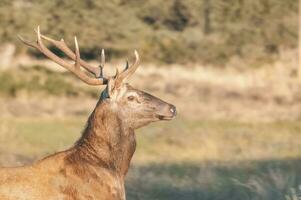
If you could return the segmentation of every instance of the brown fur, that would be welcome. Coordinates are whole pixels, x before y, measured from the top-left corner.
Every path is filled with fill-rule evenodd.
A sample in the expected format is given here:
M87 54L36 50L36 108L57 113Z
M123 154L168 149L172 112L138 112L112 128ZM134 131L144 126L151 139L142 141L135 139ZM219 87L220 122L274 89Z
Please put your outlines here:
M102 96L89 118L85 129L82 136L74 146L68 150L51 155L29 166L10 168L0 168L0 200L82 200L86 199L97 200L125 200L124 180L129 168L130 162L135 150L136 144L134 130L149 123L163 119L172 119L175 115L175 107L166 103L159 99L141 91L136 90L127 84L124 84L109 92L107 87Z

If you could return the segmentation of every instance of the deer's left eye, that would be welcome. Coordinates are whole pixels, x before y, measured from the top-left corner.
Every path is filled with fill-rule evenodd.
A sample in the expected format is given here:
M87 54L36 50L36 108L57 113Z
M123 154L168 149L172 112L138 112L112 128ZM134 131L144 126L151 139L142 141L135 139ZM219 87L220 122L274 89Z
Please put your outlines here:
M129 96L127 97L129 101L133 101L137 98L134 96Z

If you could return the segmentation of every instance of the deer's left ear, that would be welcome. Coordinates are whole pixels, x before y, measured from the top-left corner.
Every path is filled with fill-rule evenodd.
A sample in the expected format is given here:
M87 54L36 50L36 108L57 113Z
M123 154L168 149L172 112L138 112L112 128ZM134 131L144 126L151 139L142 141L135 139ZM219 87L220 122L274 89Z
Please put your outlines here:
M109 79L108 82L107 87L107 91L109 98L113 97L114 95L115 84L115 80L113 79Z
M123 87L124 84L121 84L121 85L114 79L109 79L107 85L107 92L106 92L108 96L111 100L116 100L121 97L124 93L126 87Z

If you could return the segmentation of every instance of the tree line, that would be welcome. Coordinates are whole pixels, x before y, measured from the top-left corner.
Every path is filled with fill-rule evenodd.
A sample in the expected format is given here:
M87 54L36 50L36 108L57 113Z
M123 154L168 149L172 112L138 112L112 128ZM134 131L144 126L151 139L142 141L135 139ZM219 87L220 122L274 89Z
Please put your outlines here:
M273 60L281 50L292 49L296 48L298 43L298 2L294 0L281 1L277 0L171 0L113 0L109 1L103 0L75 0L71 1L55 0L50 1L34 0L1 0L0 5L0 37L1 43L8 42L16 44L20 52L25 51L21 43L17 42L16 35L20 34L28 38L34 38L33 28L40 24L42 32L56 39L64 38L68 43L73 45L73 36L77 35L83 56L87 59L94 59L98 56L100 48L106 48L109 58L129 55L133 49L138 49L143 56L144 60L168 63L191 63L195 62L219 66L224 65L236 59L241 60L254 67ZM37 56L34 51L29 51L32 55Z

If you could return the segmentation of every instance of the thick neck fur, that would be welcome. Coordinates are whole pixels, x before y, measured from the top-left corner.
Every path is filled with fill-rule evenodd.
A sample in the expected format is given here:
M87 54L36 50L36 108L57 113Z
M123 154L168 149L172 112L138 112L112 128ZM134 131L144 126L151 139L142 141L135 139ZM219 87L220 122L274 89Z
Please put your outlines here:
M67 159L74 164L83 165L87 165L98 168L104 168L123 177L125 176L128 170L132 156L133 156L136 146L134 131L130 128L126 126L118 116L111 108L108 102L104 101L100 101L90 116L88 120L87 126L82 136L73 149L73 151Z

